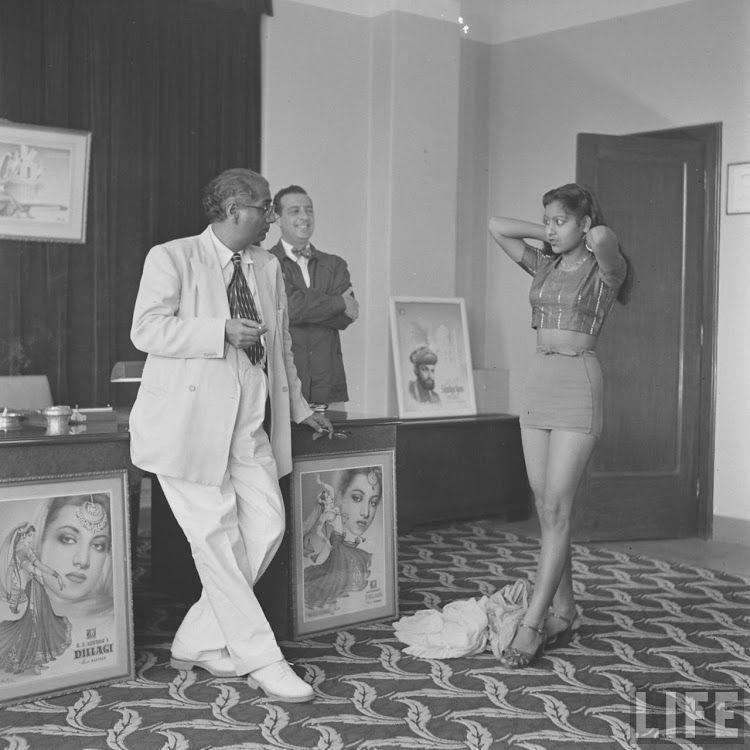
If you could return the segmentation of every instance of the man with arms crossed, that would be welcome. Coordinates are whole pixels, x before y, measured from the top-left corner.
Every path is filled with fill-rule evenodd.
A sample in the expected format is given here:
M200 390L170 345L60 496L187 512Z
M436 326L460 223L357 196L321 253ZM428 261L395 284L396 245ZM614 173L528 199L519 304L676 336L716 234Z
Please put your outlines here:
M141 386L130 417L132 463L157 475L169 505L189 541L203 588L200 599L189 609L172 643L172 665L179 669L201 668L216 676L248 675L248 685L258 687L274 700L296 702L311 701L313 692L284 659L269 624L253 592L253 586L271 561L283 537L285 518L278 478L291 470L291 419L310 425L316 432L333 431L325 416L313 413L302 395L292 358L283 280L277 259L259 246L274 218L268 182L261 175L246 169L230 169L212 180L203 193L203 207L210 223L202 234L157 245L148 252L134 310L131 337L136 347L147 354ZM270 441L264 426L268 398L272 417Z
M315 227L313 203L306 191L298 185L291 185L277 192L273 199L282 239L270 251L279 259L286 286L294 360L302 386L302 393L310 403L343 409L348 396L339 331L345 329L358 317L359 307L352 288L347 263L339 256L323 252L313 246L310 241Z

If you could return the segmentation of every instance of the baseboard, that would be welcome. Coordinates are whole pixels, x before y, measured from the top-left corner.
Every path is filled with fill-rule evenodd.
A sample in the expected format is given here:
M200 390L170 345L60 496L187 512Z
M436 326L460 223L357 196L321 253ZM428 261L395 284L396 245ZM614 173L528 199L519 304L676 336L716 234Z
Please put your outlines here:
M739 544L750 547L750 520L721 516L714 516L713 521L713 528L712 541Z

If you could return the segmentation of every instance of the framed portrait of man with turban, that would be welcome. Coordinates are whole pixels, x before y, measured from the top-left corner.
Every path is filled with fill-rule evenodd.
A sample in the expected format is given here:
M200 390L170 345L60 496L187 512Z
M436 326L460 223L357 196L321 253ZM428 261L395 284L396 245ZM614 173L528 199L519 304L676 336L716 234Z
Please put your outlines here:
M439 416L460 416L476 414L476 407L465 304L463 298L419 298L393 297L390 301L390 321L399 414L400 418L421 418Z

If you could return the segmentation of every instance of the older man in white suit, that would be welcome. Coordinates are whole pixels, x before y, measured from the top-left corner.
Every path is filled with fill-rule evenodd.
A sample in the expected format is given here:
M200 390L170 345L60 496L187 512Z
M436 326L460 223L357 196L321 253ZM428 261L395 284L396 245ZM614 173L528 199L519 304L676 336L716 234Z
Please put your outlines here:
M308 423L316 432L333 431L324 415L313 413L303 396L292 358L284 283L277 258L259 246L274 219L268 182L261 175L246 169L231 169L214 178L204 191L203 205L210 224L202 234L157 245L148 252L135 306L131 335L134 346L148 354L139 391L130 419L132 463L157 475L171 509L189 541L203 588L200 598L187 613L172 643L172 665L180 670L199 667L217 676L248 675L248 683L276 700L298 702L311 700L314 692L286 663L252 588L277 551L284 532L284 507L277 479L291 470L291 421ZM251 308L230 311L229 296L240 282ZM267 398L271 408L271 438L264 429Z

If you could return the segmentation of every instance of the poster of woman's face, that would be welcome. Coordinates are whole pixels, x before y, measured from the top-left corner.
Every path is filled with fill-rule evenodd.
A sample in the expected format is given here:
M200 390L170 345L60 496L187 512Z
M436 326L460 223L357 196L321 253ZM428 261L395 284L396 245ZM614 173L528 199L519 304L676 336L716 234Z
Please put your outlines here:
M471 415L476 413L473 373L469 347L468 326L464 302L462 298L417 298L395 297L390 300L391 332L399 412L401 418L417 418Z
M129 553L126 518L126 478L119 474L0 485L0 702L26 699L128 676L132 663L132 628Z
M112 574L110 503L108 494L55 497L43 507L45 516L43 527L40 523L41 544L39 548L41 561L61 575L64 583L59 589L52 585L50 596L56 603L59 610L73 617L85 617L110 613L113 605L111 588Z
M294 571L295 635L304 635L395 615L396 599L395 501L393 483L393 452L304 459L294 462L292 496L294 520Z

